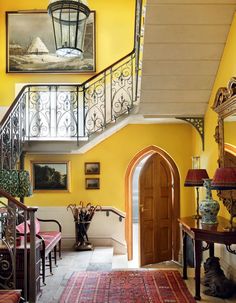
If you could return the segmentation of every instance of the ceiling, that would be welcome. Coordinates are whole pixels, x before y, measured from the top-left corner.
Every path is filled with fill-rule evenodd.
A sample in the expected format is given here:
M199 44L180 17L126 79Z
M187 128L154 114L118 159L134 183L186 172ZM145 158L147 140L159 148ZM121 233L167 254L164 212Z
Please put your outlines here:
M139 114L146 115L152 115L152 117L203 116L206 110L220 61L223 52L227 37L236 7L236 0L147 0L144 40L142 70L141 95L140 101Z

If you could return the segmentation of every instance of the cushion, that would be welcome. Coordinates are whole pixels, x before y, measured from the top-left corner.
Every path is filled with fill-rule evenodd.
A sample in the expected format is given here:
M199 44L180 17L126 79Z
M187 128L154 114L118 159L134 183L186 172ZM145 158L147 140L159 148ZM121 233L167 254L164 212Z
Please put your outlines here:
M0 303L18 303L20 300L20 292L18 291L10 290L8 291L4 290L0 290Z
M24 234L25 232L25 224L24 226L25 223L24 222L16 226L16 229L19 233ZM30 230L28 225L28 221L27 220L26 227L26 234L29 234Z
M40 230L40 223L38 219L36 217L35 219L35 233L38 234L39 234Z
M40 232L39 235L44 239L45 243L45 255L47 255L57 244L60 241L61 237L61 232L55 231L46 231L44 232Z

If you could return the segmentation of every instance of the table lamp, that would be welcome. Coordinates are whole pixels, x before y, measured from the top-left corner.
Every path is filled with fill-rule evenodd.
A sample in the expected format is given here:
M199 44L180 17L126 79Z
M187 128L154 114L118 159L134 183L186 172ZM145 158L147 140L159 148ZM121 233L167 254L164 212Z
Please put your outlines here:
M193 217L196 219L200 219L201 217L199 213L199 187L202 187L203 185L203 179L208 179L209 177L207 171L204 169L189 169L185 180L184 186L189 187L196 187L197 197L196 202L197 200L197 204L196 215Z
M224 202L225 205L230 214L230 227L226 229L228 229L232 230L233 228L233 220L234 214L236 217L235 204L236 200L233 199L233 190L236 189L236 168L230 167L222 167L216 169L211 185L211 188L217 190L221 191L222 190L228 190L230 191L230 195L229 199L225 198L226 202Z
M0 171L0 188L7 192L14 197L21 197L19 198L27 197L31 195L32 195L32 189L29 174L29 172L25 170L11 170L3 169L1 170Z

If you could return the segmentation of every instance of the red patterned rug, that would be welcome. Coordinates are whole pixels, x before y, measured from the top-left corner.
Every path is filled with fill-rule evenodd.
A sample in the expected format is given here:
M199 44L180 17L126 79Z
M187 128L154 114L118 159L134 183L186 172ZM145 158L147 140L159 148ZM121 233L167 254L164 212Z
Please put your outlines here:
M93 272L77 272L72 275L68 282L66 287L63 292L60 299L59 303L142 303L191 303L196 302L188 290L179 272L170 270L142 270L130 271Z

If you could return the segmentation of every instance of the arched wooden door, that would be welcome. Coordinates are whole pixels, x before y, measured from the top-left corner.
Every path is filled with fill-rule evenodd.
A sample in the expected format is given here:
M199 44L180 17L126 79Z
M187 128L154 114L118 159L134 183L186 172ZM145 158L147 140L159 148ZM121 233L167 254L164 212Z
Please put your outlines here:
M172 180L170 168L167 162L163 157L156 153L155 152L147 161L144 165L141 171L139 181L139 189L140 197L139 201L140 217L140 265L143 266L149 264L170 260L172 259Z

